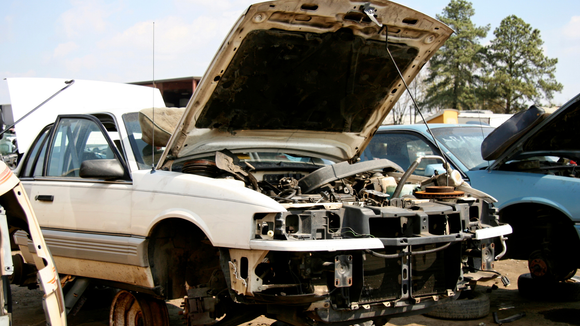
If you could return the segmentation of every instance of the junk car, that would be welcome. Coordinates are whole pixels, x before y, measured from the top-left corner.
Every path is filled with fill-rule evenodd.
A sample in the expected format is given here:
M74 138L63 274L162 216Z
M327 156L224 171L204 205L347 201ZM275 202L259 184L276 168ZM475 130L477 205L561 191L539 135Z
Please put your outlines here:
M496 207L499 211L500 221L511 224L514 232L509 238L506 257L528 260L530 272L534 278L549 282L569 280L580 266L580 256L574 248L580 248L580 213L576 200L580 187L578 180L578 164L580 157L572 135L578 118L580 96L576 96L551 115L535 105L517 114L496 128L483 125L457 125L435 124L429 125L443 152L439 151L425 125L389 126L381 127L365 150L362 159L387 158L406 168L420 155L443 155L472 187L484 191L497 199ZM414 174L427 175L443 168L441 164L433 160L422 160Z
M476 281L481 270L492 271L495 258L505 250L503 236L511 232L510 226L501 224L489 196L464 184L455 170L428 177L414 177L389 160L358 161L359 156L404 89L402 77L408 84L453 31L438 21L394 2L310 1L280 1L253 4L240 18L220 48L185 109L145 106L147 98L162 106L158 90L131 85L119 86L135 96L142 110L120 106L128 95L108 102L110 83L77 81L36 112L53 113L56 119L32 139L18 173L31 198L45 236L60 273L122 289L112 302L111 323L135 317L145 325L167 325L167 312L163 300L185 297L184 312L188 325L214 324L237 324L263 314L288 324L351 324L368 321L384 324L390 317L420 313L455 296ZM8 80L14 110L31 98L25 80ZM46 81L56 90L63 81ZM26 140L17 129L21 149Z

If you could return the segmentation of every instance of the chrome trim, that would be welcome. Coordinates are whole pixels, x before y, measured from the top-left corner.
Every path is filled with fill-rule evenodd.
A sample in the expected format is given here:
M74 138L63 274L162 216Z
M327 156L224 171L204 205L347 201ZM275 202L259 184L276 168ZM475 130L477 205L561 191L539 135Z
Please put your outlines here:
M487 239L501 236L510 234L513 232L512 227L508 224L504 224L504 225L482 229L479 229L475 231L475 239L478 240Z
M78 259L85 259L104 262L145 267L149 266L147 256L147 246L148 240L142 237L122 236L116 236L86 233L75 231L59 231L42 229L45 241L53 256L57 256ZM16 243L21 243L23 237L27 239L26 232L19 231L14 235Z
M358 250L371 249L383 249L384 245L379 238L365 238L361 239L339 239L317 240L264 240L256 239L250 240L250 248L254 250L287 251L297 252L320 251Z
M34 181L45 182L50 182L54 181L61 182L89 183L108 184L113 184L130 185L134 184L132 180L106 180L90 178L72 177L68 177L56 176L52 177L38 176L32 177L23 177L20 181L26 181L30 182Z

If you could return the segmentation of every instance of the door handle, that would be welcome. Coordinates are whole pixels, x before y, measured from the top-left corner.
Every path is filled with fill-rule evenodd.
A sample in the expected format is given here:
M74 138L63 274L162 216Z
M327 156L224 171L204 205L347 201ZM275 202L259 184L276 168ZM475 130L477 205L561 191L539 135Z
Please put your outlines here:
M54 196L52 195L37 195L35 198L36 201L42 201L53 202L54 200Z

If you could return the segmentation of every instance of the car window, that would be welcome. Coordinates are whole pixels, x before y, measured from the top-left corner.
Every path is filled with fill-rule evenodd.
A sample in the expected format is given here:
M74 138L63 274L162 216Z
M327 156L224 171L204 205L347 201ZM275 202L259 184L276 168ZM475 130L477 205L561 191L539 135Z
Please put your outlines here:
M46 145L45 147L46 138L50 129L49 126L42 131L33 144L30 148L29 153L27 160L24 164L22 170L21 177L41 176L42 174L44 163L44 158L46 151Z
M84 160L111 159L115 158L114 152L106 138L96 122L88 119L78 118L67 118L59 120L51 146L47 167L47 176L72 177L78 177L81 164Z
M396 163L405 170L410 166L410 164L418 158L428 155L439 155L432 145L428 143L422 137L409 133L377 133L371 141L361 157L362 160L383 159L388 159ZM424 159L415 170L413 174L422 175L431 175L436 168L431 165L440 165L441 161L434 159Z

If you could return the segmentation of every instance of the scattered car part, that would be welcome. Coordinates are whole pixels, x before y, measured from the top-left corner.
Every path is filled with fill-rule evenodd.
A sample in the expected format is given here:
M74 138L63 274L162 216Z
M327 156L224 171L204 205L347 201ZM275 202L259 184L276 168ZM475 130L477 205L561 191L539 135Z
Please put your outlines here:
M488 294L474 290L462 292L458 299L448 301L441 305L435 307L430 311L424 314L428 316L451 320L462 320L479 319L487 316L490 311L490 299Z
M508 317L501 319L499 319L498 314L497 312L493 312L493 318L495 323L499 325L512 322L520 319L526 316L526 313L524 312Z
M0 214L1 262L2 272L2 289L1 293L9 293L10 287L8 276L14 274L14 267L24 265L13 265L10 232L19 229L27 230L35 253L34 263L38 272L38 282L44 293L43 302L47 323L51 325L66 325L66 312L64 306L62 290L55 264L46 244L39 225L25 190L18 179L4 162L0 162L0 204L2 208ZM10 318L12 304L10 296L2 296L2 305L0 309L0 321L8 325Z

